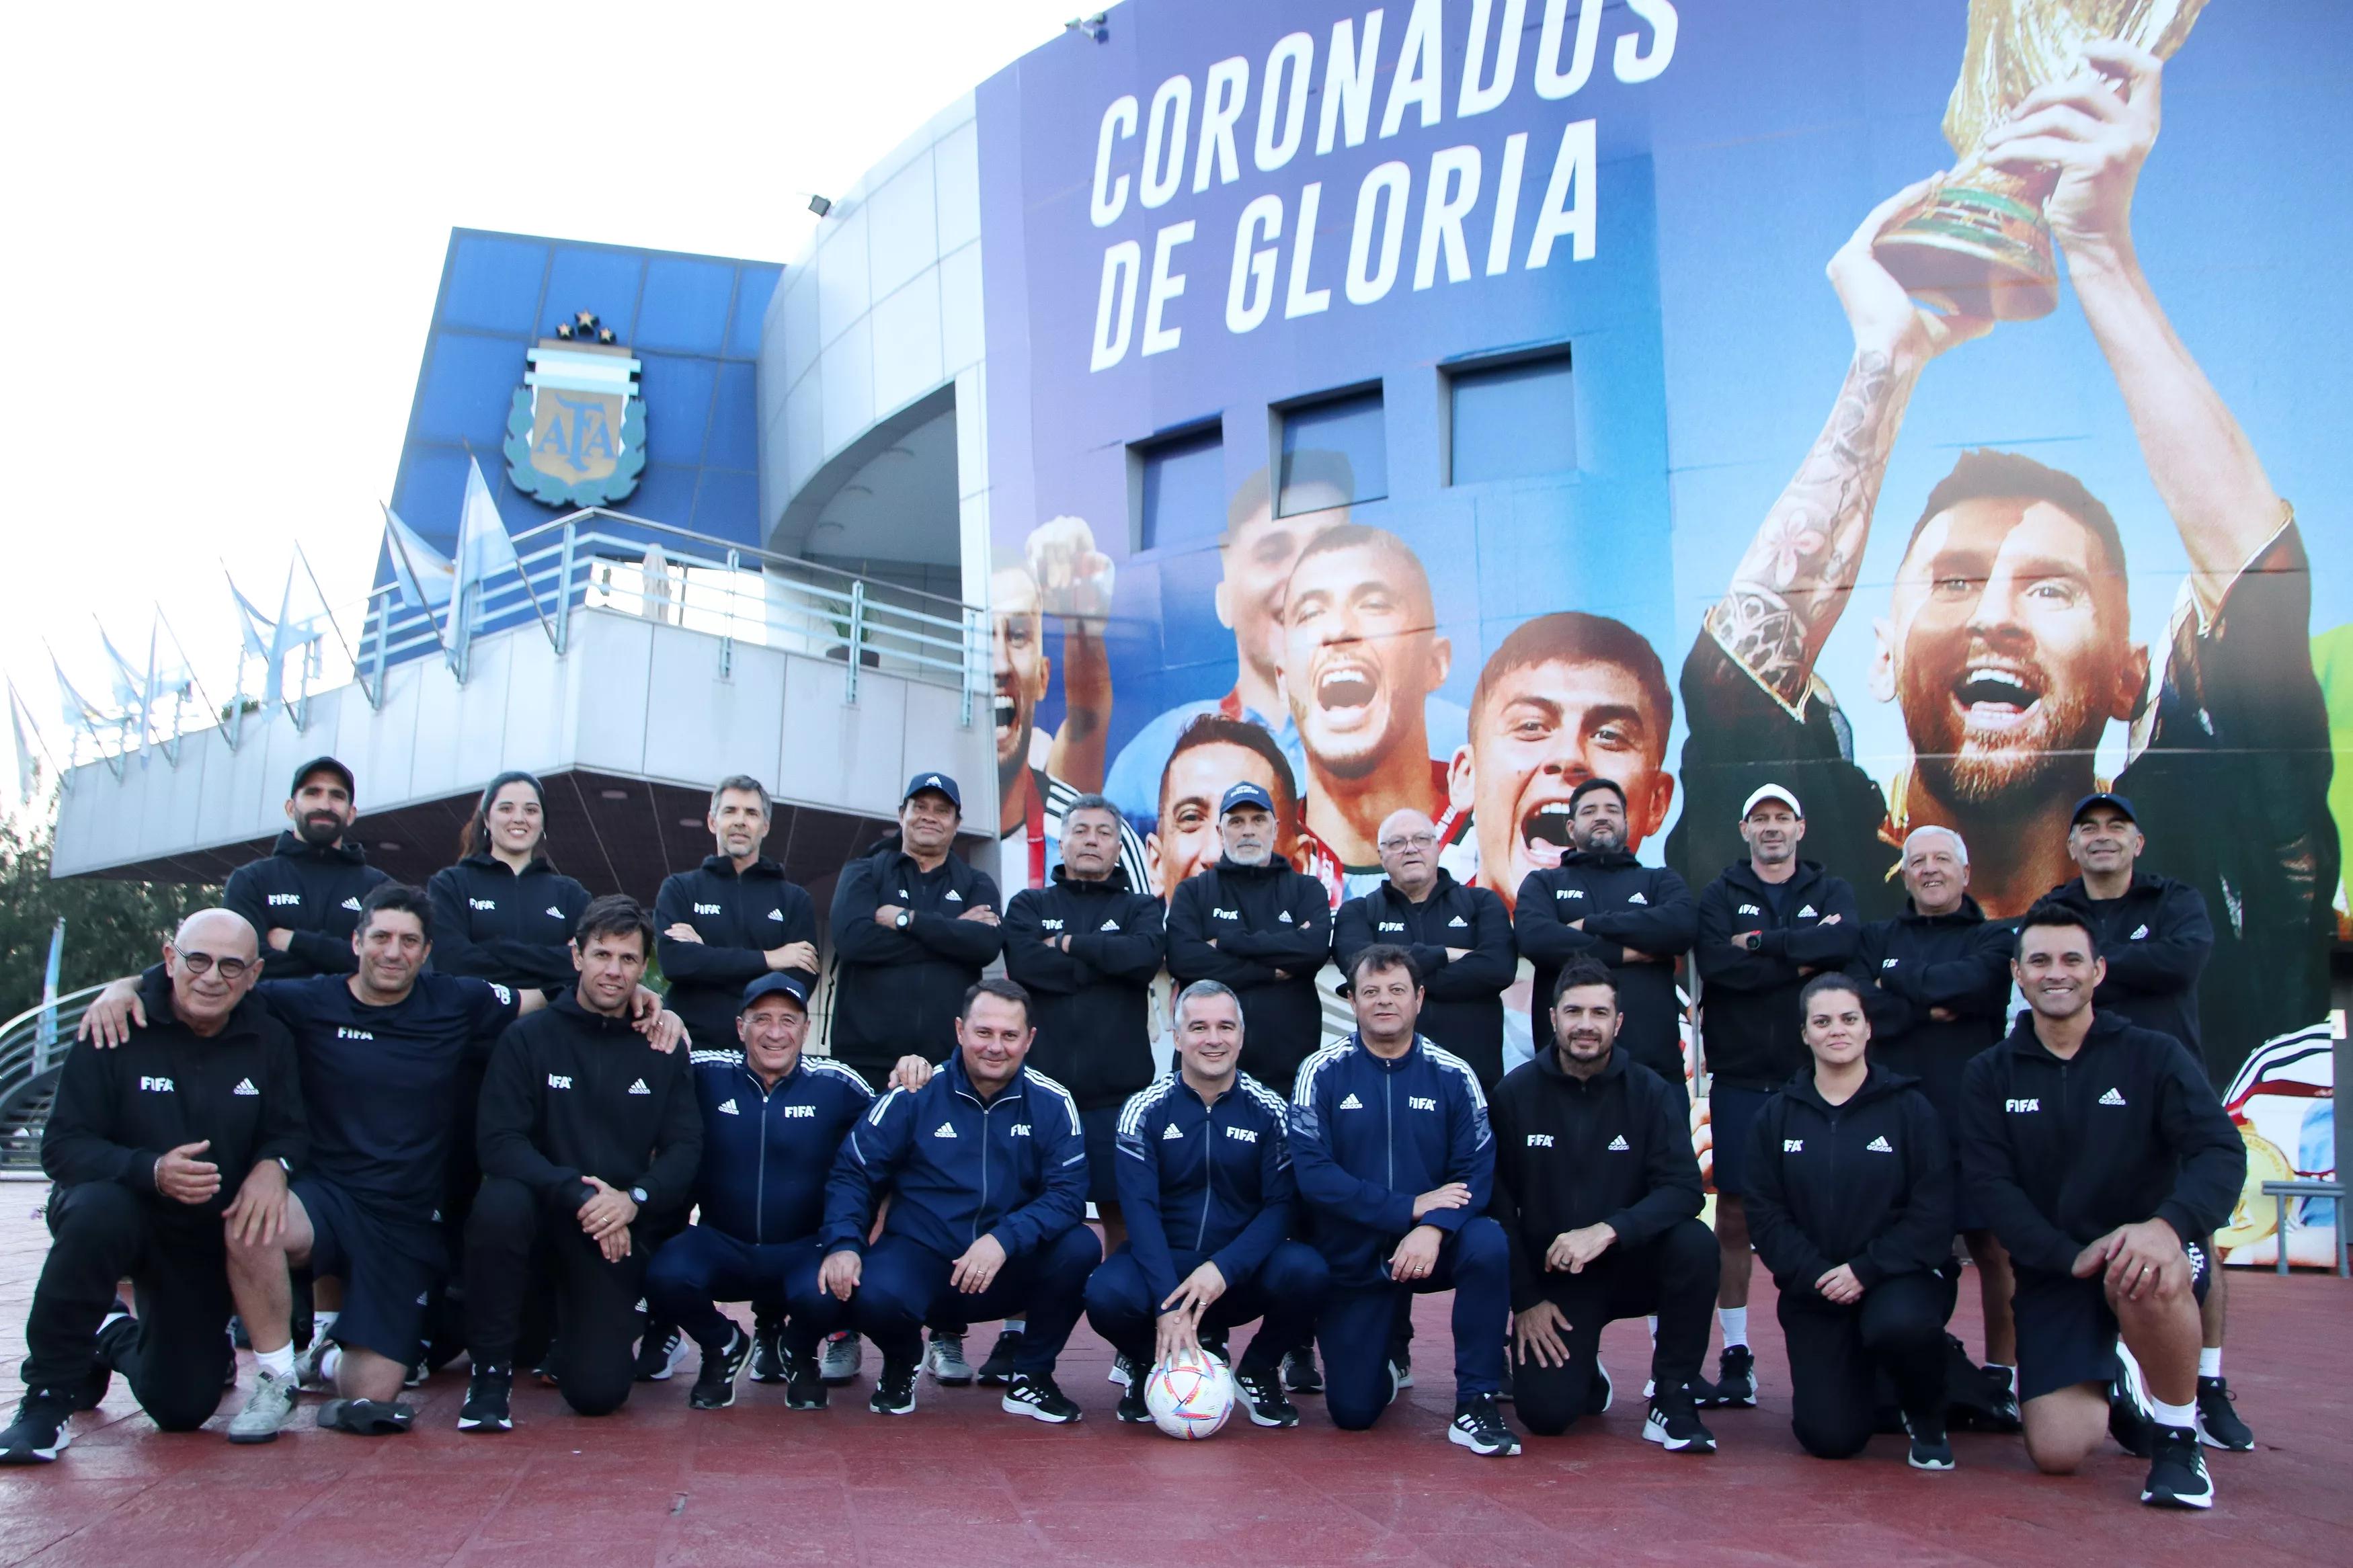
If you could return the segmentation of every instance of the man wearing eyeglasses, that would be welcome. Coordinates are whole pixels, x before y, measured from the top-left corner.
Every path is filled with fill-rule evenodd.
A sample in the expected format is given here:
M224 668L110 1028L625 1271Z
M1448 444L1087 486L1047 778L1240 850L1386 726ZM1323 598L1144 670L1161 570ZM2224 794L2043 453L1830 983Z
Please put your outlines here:
M272 1241L284 1226L290 1177L308 1152L307 1122L291 1035L249 992L260 970L258 932L242 915L220 908L192 914L137 982L145 1016L120 1049L68 1054L42 1147L42 1166L56 1183L46 1215L53 1237L26 1321L26 1395L0 1440L0 1463L48 1463L70 1443L69 1415L97 1406L113 1373L121 1373L149 1416L165 1431L194 1430L214 1415L234 1360L226 1331L233 1305L227 1272L225 1236ZM118 1280L132 1279L138 1315L125 1315L115 1297Z

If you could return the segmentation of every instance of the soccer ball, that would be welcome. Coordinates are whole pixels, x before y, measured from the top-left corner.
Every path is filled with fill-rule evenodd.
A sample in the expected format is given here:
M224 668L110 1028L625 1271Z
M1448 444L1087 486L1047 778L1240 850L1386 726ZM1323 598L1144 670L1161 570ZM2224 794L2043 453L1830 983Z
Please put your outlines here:
M1151 1370L1145 1384L1145 1400L1156 1426L1166 1435L1187 1441L1206 1438L1219 1432L1232 1413L1235 1393L1230 1373L1221 1363L1203 1352L1181 1351Z

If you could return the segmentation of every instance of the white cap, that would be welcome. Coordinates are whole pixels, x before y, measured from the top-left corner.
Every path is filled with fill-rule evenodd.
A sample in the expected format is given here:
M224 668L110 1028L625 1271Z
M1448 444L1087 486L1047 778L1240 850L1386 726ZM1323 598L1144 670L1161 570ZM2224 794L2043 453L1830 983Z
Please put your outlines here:
M1742 806L1738 820L1744 821L1761 803L1770 800L1777 800L1786 805L1793 814L1802 819L1804 815L1799 800L1788 789L1778 784L1768 783L1758 787L1749 795Z

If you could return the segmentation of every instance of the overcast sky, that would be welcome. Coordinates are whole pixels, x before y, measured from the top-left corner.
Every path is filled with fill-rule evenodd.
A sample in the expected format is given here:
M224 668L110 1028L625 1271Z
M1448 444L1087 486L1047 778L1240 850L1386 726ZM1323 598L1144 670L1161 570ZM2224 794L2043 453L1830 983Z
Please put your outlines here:
M886 4L636 4L412 3L394 7L26 5L0 21L0 126L9 151L0 403L9 478L0 658L56 750L66 739L44 642L94 702L108 689L97 625L142 662L156 600L204 668L236 638L221 565L269 613L298 538L336 603L358 601L368 584L450 228L467 226L789 262L808 237L807 195L838 192L956 95L1058 32L1082 0L892 0ZM0 793L15 800L13 762Z

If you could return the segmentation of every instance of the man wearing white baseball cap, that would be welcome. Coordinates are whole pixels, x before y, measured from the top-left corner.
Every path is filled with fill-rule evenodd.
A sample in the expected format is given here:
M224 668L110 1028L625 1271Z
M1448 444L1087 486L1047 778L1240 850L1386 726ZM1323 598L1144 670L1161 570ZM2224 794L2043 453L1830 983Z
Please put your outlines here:
M1715 1225L1722 1262L1717 1310L1725 1341L1712 1405L1756 1405L1757 1381L1745 1323L1752 1263L1742 1195L1745 1190L1744 1157L1757 1114L1771 1093L1806 1066L1810 1058L1800 1033L1799 991L1812 974L1840 970L1854 956L1863 927L1852 887L1797 853L1806 830L1802 809L1794 792L1768 782L1746 797L1738 825L1749 858L1728 865L1699 895L1694 963L1701 983L1700 1040L1708 1089L1714 1181L1718 1195Z

